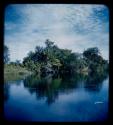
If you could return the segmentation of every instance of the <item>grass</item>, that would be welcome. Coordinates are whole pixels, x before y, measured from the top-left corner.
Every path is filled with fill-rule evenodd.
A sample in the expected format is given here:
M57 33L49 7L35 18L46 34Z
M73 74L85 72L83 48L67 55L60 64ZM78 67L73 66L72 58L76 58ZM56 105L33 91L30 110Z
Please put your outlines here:
M4 64L4 79L5 81L16 80L24 78L26 75L30 75L32 72L29 71L25 68L18 65L17 66L15 65L10 65L6 64L5 66Z

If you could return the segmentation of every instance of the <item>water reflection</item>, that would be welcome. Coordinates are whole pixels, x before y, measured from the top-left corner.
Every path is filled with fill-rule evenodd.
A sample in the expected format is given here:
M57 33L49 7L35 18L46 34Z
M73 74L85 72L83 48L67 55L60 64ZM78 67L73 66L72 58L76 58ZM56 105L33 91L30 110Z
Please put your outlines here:
M19 86L20 86L20 83L24 80L20 80L12 81L12 77L10 82L10 79L9 81L5 81L4 86L4 100L7 101L9 99L10 95L10 86L14 84L14 85Z
M59 76L52 76L50 75L41 77L36 75L32 75L24 78L25 79L14 81L7 81L4 85L4 100L5 104L4 106L5 118L9 119L10 120L24 120L45 121L83 121L102 120L107 117L108 107L108 74L102 73L104 74L83 74L74 74L70 76L69 75ZM101 102L102 100L102 103L98 103L96 102Z
M103 81L108 77L108 74L106 73L90 73L92 74L88 74L90 75L88 76L86 81L85 82L84 87L86 90L92 92L90 91L95 92L99 92L101 90Z
M7 101L9 97L9 96L10 91L9 93L10 88L9 90L10 85L7 83L5 83L4 86L4 100Z
M45 77L41 77L36 75L32 75L25 78L23 82L24 83L24 87L28 89L31 94L34 93L36 94L37 99L45 98L46 96L46 101L48 105L52 104L59 96L59 94L64 93L69 93L73 91L73 90L76 91L76 89L82 86L84 87L86 91L98 92L100 91L102 86L103 80L107 78L107 74L105 73L101 74L92 74L86 75L80 74L76 74L72 76L67 75L63 76L52 76L50 75Z

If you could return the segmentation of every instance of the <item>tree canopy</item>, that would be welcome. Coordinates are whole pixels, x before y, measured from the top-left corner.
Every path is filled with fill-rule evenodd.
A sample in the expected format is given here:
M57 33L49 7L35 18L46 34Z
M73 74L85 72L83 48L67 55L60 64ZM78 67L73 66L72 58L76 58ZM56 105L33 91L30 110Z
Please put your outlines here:
M104 60L100 53L100 51L97 47L89 48L82 53L75 53L68 49L61 49L56 45L53 44L55 43L47 39L45 42L45 47L36 46L35 48L35 52L30 51L27 56L28 57L25 57L23 61L23 65L27 67L30 70L34 71L38 73L67 73L80 72L85 71L85 70L89 72L89 71L93 72L102 71L108 68L108 64L106 60Z

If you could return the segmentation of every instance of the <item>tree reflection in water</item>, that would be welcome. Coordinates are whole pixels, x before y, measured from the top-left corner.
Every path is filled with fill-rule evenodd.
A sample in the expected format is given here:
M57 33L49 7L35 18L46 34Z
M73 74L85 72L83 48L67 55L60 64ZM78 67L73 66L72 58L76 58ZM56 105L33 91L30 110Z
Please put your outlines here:
M10 87L9 89L10 85L7 83L5 83L4 86L4 100L7 101L9 97L9 95L10 91L9 93Z
M12 79L8 81L4 80L4 100L7 101L10 96L9 97L10 91L9 93L11 84L15 84L14 85L16 84L16 86L19 86L22 81L23 80L16 80L16 82L11 80L13 79L11 78ZM12 75L12 77L13 77L13 76Z
M50 75L45 77L41 77L36 75L32 75L25 78L24 83L24 87L28 88L28 89L31 94L35 92L36 94L37 99L45 98L46 96L46 101L48 104L49 105L53 103L58 97L60 93L69 93L73 91L79 87L82 82L86 91L91 91L96 92L100 91L100 90L102 86L103 80L107 78L107 74L106 73L98 74L94 73L92 74L86 75L80 74L76 74L72 76L67 75L63 76L52 76Z
M88 75L87 79L84 83L84 86L85 90L92 92L90 91L95 92L99 92L102 87L102 84L104 80L108 77L108 74L106 73L92 73Z

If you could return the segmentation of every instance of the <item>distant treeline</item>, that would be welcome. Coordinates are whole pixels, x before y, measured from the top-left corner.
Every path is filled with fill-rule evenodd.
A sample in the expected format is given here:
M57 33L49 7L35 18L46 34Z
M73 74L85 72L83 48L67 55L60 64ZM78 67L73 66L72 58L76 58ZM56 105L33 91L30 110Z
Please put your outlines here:
M65 49L61 49L51 41L47 39L45 42L45 47L36 46L34 52L30 51L27 56L27 57L24 58L22 64L20 64L22 67L26 67L29 70L34 72L38 74L46 74L46 75L51 73L52 74L62 74L67 73L72 74L72 73L95 72L101 72L108 71L108 69L109 65L107 60L103 59L99 50L97 47L89 48L82 53L75 53L71 51L73 50ZM10 59L8 58L6 58L6 60L4 55L4 64L5 63L6 63L5 61ZM15 63L19 64L19 60ZM13 61L12 64L14 64ZM8 51L7 48L6 50ZM3 54L5 55L7 54Z

